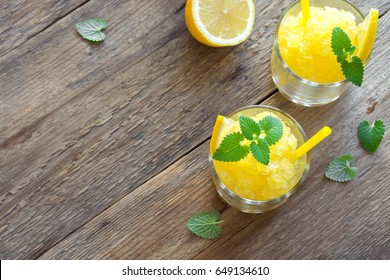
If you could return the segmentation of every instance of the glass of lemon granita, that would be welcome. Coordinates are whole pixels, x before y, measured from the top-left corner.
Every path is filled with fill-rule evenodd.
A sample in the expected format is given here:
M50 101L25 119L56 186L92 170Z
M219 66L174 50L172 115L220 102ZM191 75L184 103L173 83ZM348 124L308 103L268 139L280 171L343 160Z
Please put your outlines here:
M360 10L348 1L342 0L310 0L310 17L307 21L303 18L300 1L292 3L280 18L276 29L271 59L272 77L280 92L289 100L305 106L319 106L327 104L339 98L351 84L345 78L336 57L333 53L331 47L331 37L334 27L341 27L351 39L352 45L359 45L357 41L358 36L359 24L363 22L364 17Z
M309 168L310 158L310 154L308 153L297 160L291 161L290 157L293 152L307 140L306 136L301 126L290 116L286 113L278 109L268 106L263 105L245 107L235 111L226 117L219 116L216 124L210 144L210 148L209 161L211 166L214 183L220 196L230 205L244 212L253 213L262 213L275 208L284 203L297 189L301 185L305 178ZM256 122L260 121L267 117L278 119L283 127L283 131L279 140L269 147L270 155L268 164L264 164L255 159L253 155L249 153L242 159L234 162L225 162L214 159L216 149L221 146L221 143L227 135L240 132L240 124L239 120L241 116L249 117ZM246 140L242 140L242 145L247 145ZM260 133L259 138L264 137Z

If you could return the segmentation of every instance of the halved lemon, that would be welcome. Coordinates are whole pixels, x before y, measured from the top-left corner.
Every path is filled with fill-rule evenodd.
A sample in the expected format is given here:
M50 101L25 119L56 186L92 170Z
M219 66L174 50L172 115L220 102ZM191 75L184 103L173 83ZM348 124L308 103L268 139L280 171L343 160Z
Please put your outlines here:
M203 44L216 47L231 46L236 45L246 40L252 32L255 18L255 9L253 0L187 0L185 10L185 20L188 28L193 37Z
M377 29L378 23L379 13L377 9L371 9L369 14L362 23L358 24L358 29L356 37L357 42L358 56L364 63L370 54L373 47L376 36Z
M210 143L210 153L213 154L219 145L222 140L220 136L225 135L230 128L236 124L236 122L231 119L225 117L220 115L218 115L214 126L212 135Z

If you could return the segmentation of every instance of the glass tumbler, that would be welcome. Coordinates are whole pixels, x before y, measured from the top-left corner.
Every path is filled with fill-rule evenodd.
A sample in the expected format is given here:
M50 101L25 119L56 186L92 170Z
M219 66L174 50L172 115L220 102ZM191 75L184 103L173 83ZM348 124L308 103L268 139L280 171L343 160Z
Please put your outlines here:
M272 77L275 84L284 97L293 102L301 105L311 107L324 105L336 100L346 91L350 84L349 80L343 80L338 82L323 84L304 79L292 71L283 59L278 42L278 36L280 25L284 18L290 15L297 16L301 10L301 6L299 1L296 1L289 6L284 12L280 18L276 28L271 58L271 65ZM310 2L311 6L318 7L323 7L327 6L345 10L354 14L357 25L364 20L364 16L359 9L349 2L345 0L311 0ZM367 59L366 64L369 59Z
M272 199L266 200L253 200L245 198L237 194L224 184L220 178L214 164L214 161L211 154L209 154L209 162L211 167L213 179L217 190L222 199L232 206L243 212L252 213L262 213L275 208L283 204L301 185L305 179L309 169L310 159L310 152L300 159L297 160L295 164L301 164L298 169L302 172L300 177L294 186L285 193ZM233 120L237 121L241 115L249 117L254 116L262 112L271 112L279 117L297 138L297 147L301 146L307 139L307 138L301 126L288 114L276 108L263 105L259 105L255 106L250 106L242 108L233 112L229 115L227 117Z

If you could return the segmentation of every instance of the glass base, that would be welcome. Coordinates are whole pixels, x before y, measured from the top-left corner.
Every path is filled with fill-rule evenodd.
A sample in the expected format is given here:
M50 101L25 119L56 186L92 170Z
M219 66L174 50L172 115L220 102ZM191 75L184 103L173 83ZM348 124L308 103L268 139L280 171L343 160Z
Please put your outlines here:
M301 97L301 96L295 93L290 94L286 91L284 91L283 87L279 82L275 76L271 76L275 84L279 91L285 98L294 103L307 107L317 107L325 105L335 101L340 97L340 95L329 98L323 98L319 100L309 99L305 97Z
M226 188L219 179L213 176L214 182L218 193L224 201L233 207L240 211L247 213L257 214L264 213L268 211L272 210L280 206L287 201L288 197L289 196L285 196L279 199L274 200L266 201L262 203L251 203L251 201L247 200L244 202L240 200L235 198L228 192Z

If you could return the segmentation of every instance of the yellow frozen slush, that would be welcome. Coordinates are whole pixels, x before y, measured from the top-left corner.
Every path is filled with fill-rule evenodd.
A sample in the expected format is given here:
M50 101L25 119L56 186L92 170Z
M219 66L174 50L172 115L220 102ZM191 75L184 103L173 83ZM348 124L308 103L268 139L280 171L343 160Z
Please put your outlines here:
M356 45L355 36L358 30L355 17L353 13L335 8L329 7L310 7L310 18L305 21L301 12L296 16L290 15L286 15L281 22L278 33L279 47L282 57L291 70L304 79L323 84L341 81L345 79L336 57L333 53L331 47L331 38L332 32L335 27L339 27L343 29L351 39L352 45Z
M282 116L277 115L271 112L266 111L249 117L257 122L267 116L272 116L281 120L283 127L283 134L280 140L275 144L270 147L270 161L268 165L265 165L256 160L250 152L244 159L237 162L225 162L213 160L213 165L218 176L225 186L234 193L244 198L255 200L269 200L280 196L290 191L298 182L302 176L305 168L306 156L304 156L294 162L290 160L291 153L297 149L297 138L286 123ZM231 119L226 119L219 133L216 145L217 149L223 138L227 135L234 132L240 131L240 127L239 122Z

